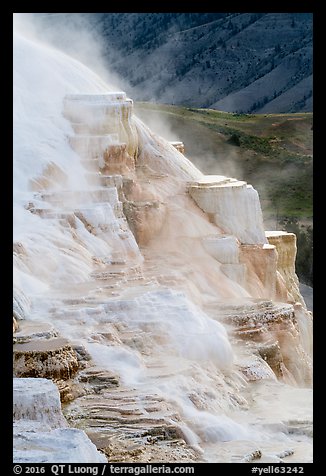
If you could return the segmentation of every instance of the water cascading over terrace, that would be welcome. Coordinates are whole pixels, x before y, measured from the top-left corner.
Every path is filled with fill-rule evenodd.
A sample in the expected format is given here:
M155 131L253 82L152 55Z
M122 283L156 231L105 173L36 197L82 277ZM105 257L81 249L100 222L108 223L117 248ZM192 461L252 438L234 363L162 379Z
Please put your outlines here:
M15 406L26 410L15 412L15 462L34 459L60 462L60 448L56 434L68 425L75 429L76 455L86 445L89 462L108 457L110 461L242 461L259 447L264 461L277 461L288 447L295 448L287 459L310 458L311 444L295 406L274 417L284 425L284 432L274 426L273 412L264 414L252 401L296 399L297 386L309 402L311 379L311 316L295 286L295 240L282 233L265 233L258 194L250 185L232 178L204 175L173 145L152 133L132 112L133 103L124 92L113 92L85 67L54 50L17 38L15 68L27 70L20 52L28 52L29 61L40 69L40 79L55 69L58 83L51 97L47 93L47 81L42 81L35 92L31 74L17 75L16 125L18 130L15 162L17 182L16 215L14 313L14 344ZM47 427L38 423L44 419L42 405L31 408L31 398L25 400L21 388L25 386L27 395L35 394L35 380L50 401L47 413L55 415ZM48 128L39 130L26 113L33 105L33 94L41 100L41 107L32 113L47 121ZM58 397L47 396L56 393L43 378L52 380L59 392L65 420L58 407ZM30 170L22 178L19 171L24 161L30 162ZM38 164L40 142L50 144ZM292 431L307 439L284 436ZM31 421L36 429L32 436L28 428ZM28 457L29 446L38 450ZM31 94L19 100L28 87ZM20 443L22 437L26 443L25 449ZM62 458L68 458L62 449Z

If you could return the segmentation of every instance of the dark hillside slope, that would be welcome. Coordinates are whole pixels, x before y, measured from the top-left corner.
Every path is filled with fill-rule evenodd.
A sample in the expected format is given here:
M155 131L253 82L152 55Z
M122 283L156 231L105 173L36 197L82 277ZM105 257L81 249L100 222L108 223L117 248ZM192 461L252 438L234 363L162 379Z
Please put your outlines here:
M149 101L197 107L208 107L231 112L295 112L312 110L312 14L306 13L94 13L90 14L41 14L37 16L43 37L50 38L53 43L69 52L86 57L78 46L78 37L84 30L102 44L101 57L106 67L126 80L130 85L127 93L136 100ZM61 34L63 24L66 34Z

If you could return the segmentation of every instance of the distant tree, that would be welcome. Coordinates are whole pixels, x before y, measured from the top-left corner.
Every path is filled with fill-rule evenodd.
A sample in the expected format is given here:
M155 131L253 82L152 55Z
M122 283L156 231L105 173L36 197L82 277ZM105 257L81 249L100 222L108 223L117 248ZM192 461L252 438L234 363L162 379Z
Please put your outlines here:
M232 145L239 147L240 147L241 144L239 135L235 133L233 134L232 134L230 138L229 138L227 142Z
M281 51L281 47L279 43L275 46L275 48L274 49L276 54L279 54Z

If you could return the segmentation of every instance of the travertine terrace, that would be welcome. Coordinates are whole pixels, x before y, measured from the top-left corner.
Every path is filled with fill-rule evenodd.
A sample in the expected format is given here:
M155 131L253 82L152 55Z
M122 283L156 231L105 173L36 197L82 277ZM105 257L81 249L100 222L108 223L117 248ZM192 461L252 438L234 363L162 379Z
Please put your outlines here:
M310 431L293 409L284 405L284 416L265 412L253 402L264 402L273 394L283 402L297 388L309 399L311 395L311 333L312 319L299 292L294 265L296 250L295 235L278 232L265 232L258 194L252 186L243 181L223 176L204 176L185 156L182 142L170 143L154 134L133 115L133 103L124 92L112 92L86 68L60 55L20 41L16 49L26 49L52 72L54 62L61 87L53 101L57 103L47 120L54 123L52 143L50 128L40 132L61 154L26 172L22 180L27 187L17 200L17 237L14 244L14 289L15 461L70 462L69 457L57 438L73 438L76 462L124 461L133 462L246 461L246 454L260 455L261 461L279 461L277 454L285 454L289 461L309 461L311 457ZM281 421L285 431L305 437L286 437L273 423ZM43 113L53 104L45 94ZM45 440L52 449L46 458L43 448ZM32 406L29 395L40 390ZM255 423L255 414L263 422L258 429ZM74 86L67 92L66 77ZM47 426L41 427L42 417L48 420ZM285 453L290 444L294 452ZM26 449L21 442L26 436ZM32 420L33 433L28 427Z

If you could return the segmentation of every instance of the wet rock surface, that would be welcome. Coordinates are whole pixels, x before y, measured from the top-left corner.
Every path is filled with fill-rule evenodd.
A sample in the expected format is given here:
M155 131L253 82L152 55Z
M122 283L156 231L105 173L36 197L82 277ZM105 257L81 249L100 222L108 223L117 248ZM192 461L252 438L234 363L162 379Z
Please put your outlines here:
M56 429L41 433L38 427L33 432L33 426L29 426L30 430L22 433L20 425L14 425L15 446L13 452L13 459L14 463L49 463L107 463L107 459L104 454L99 452L83 431L71 428ZM27 445L30 449L26 450Z
M19 328L17 320L16 321L15 317L13 317L13 333L17 332L17 331Z
M305 342L309 342L311 338L302 339L304 332L311 328L310 317L300 303L295 305L257 299L237 304L231 304L224 303L217 306L219 318L230 326L230 334L234 336L236 342L241 341L266 362L277 378L283 379L292 384L296 381L304 386L310 386L312 377L311 348L306 348ZM249 381L267 377L266 371L256 364L241 369ZM301 361L301 373L298 373L297 361Z
M13 426L14 438L13 459L15 463L44 462L50 463L63 462L85 463L106 462L106 457L98 452L85 433L80 430L69 428L67 422L62 413L58 389L50 380L42 378L15 378L13 386L13 416L14 422Z
M92 367L80 372L78 376L78 380L83 383L89 384L89 386L95 393L99 393L102 389L103 390L107 389L111 387L119 387L120 383L119 375L113 373L103 369L99 369Z
M199 444L226 442L238 436L239 425L226 417L230 409L251 408L241 393L245 381L253 386L265 381L277 382L276 377L283 378L285 369L296 380L299 372L296 365L301 348L298 319L291 304L271 301L276 291L276 255L274 245L268 245L262 226L262 219L258 194L244 182L220 176L202 176L171 145L158 142L138 124L131 121L132 102L122 93L68 95L64 102L65 117L69 119L76 136L68 140L80 157L90 189L40 190L26 208L36 220L53 222L64 231L64 263L74 262L73 271L65 282L58 279L53 287L35 300L34 316L45 312L48 320L57 324L59 332L44 324L22 326L15 335L14 354L14 371L17 376L45 377L56 381L65 415L71 425L85 431L93 443L113 462L188 462L200 460ZM63 461L69 461L75 453L81 462L105 460L93 447L84 450L85 433L49 428L50 433L43 440L38 420L27 430L26 425L16 432L19 450L15 457L20 461L21 443L29 432L29 446L39 448L23 458L48 461L48 446L54 463L58 461L60 450ZM233 352L229 339L242 350L246 348L252 357L233 367ZM136 243L149 250L144 259ZM24 311L24 303L21 298L16 307L17 312ZM16 256L23 255L18 244L15 249ZM289 338L294 351L287 351ZM70 342L60 334L77 339ZM74 259L83 258L83 267ZM209 304L214 311L206 315ZM235 301L229 305L226 300L232 297ZM240 435L245 440L249 435L245 432ZM84 274L80 280L79 271L82 267Z
M13 416L14 420L29 420L41 422L52 428L65 427L66 423L62 413L58 391L54 383L47 379L41 378L14 378L13 391Z
M58 337L58 332L51 324L44 322L36 322L25 320L21 322L19 328L16 332L14 338L14 344L18 343L21 344L29 342L36 339L39 341L39 339L47 339L54 338Z
M14 374L18 377L37 377L59 379L69 379L78 371L78 364L77 357L68 340L63 338L51 338L43 340L31 340L25 343L16 343L14 346Z
M288 301L299 302L305 306L304 301L300 293L298 278L295 272L295 262L297 250L296 241L296 235L293 233L289 233L282 231L266 231L266 236L270 244L275 246L277 251L277 270L280 275L278 281L278 290L284 284L288 293L285 297Z
M271 368L277 377L283 377L283 369L284 365L280 347L276 341L275 343L268 345L262 345L258 347L258 353Z
M163 226L166 210L166 208L163 203L156 201L136 202L126 201L123 205L124 212L130 227L139 245L145 245L159 233Z
M76 400L65 408L65 414L68 420L75 426L87 427L87 434L96 446L107 455L110 462L161 462L178 461L187 462L198 461L199 454L188 446L185 435L179 425L180 418L158 395L142 394L121 388L110 391L108 386L100 388L101 396L87 395ZM170 421L174 419L174 424Z

